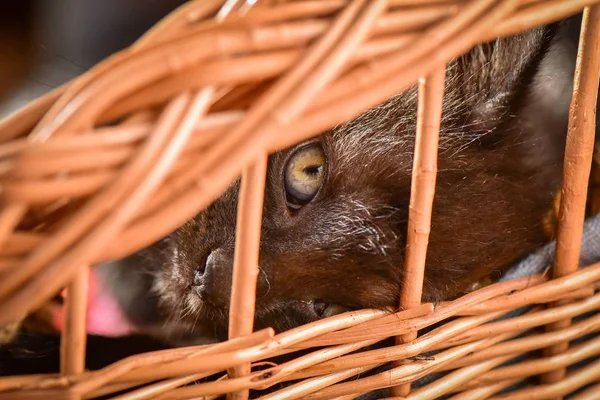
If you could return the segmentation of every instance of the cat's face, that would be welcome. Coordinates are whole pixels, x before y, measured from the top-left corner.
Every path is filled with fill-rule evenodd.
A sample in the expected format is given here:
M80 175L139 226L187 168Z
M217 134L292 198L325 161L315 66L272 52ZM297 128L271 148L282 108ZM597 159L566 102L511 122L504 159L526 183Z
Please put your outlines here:
M273 326L280 331L345 309L397 307L405 251L417 102L415 88L364 115L317 138L270 156L262 223L255 327ZM528 87L537 80L542 42L542 30L528 34L517 41L501 41L474 51L451 65L448 71L440 145L437 184L424 287L424 301L453 298L490 273L501 270L547 240L542 226L559 183L566 114L557 118L552 130L540 129L523 99L538 95ZM235 183L209 208L157 245L145 250L144 258L160 266L155 286L167 314L192 330L222 338L226 335L234 253L237 202L240 182Z

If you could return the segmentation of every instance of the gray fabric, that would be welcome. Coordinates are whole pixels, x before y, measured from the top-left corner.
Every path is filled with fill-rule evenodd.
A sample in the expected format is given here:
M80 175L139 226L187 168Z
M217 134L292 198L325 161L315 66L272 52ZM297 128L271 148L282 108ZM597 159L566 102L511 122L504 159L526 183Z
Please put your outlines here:
M555 249L555 242L551 242L533 253L522 260L505 272L499 280L501 282L542 273L551 265L554 259ZM585 266L600 262L600 215L587 220L585 224L580 257L580 266ZM389 396L388 390L378 390L359 397L360 400L372 400L384 398ZM434 381L445 374L433 373L413 383L413 387L422 387ZM525 307L506 314L501 319L511 318L522 314L526 312L529 307ZM510 361L506 363L506 365L520 361L529 357L535 356L535 352L526 355ZM517 389L528 382L523 381L505 390L505 392ZM583 366L593 360L585 360L572 367L578 368ZM574 341L574 343L581 343L598 334L596 334ZM389 365L376 371L377 374L392 367ZM585 317L589 317L590 314L575 319L575 321L580 320ZM444 399L448 397L444 396L438 399ZM433 352L428 354L433 355Z
M531 275L537 274L542 272L553 262L555 249L555 242L552 242L524 259L505 273L499 281L505 281ZM582 247L580 257L580 266L589 265L600 261L600 214L586 221L582 241Z

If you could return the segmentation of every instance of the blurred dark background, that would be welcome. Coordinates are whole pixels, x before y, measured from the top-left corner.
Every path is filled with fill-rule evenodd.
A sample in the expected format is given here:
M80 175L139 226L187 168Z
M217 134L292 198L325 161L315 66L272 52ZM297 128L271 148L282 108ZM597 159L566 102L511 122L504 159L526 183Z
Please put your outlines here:
M0 119L43 94L80 74L111 54L128 46L164 16L188 0L13 0L0 3Z

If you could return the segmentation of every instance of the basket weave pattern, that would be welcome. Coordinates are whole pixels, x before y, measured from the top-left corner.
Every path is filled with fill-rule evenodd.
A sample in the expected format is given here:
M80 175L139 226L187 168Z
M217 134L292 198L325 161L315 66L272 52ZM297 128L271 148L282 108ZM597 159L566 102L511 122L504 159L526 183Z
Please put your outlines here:
M600 18L599 0L386 0L260 1L245 14L218 18L224 0L198 0L173 13L132 46L0 123L0 173L2 208L0 212L0 326L16 321L43 304L63 287L69 289L61 375L0 378L0 397L39 393L59 397L88 398L149 384L128 394L132 398L213 398L229 392L243 399L250 389L263 389L292 379L298 382L262 398L352 398L378 388L395 387L394 392L411 399L432 399L455 392L455 399L488 398L522 378L546 373L543 384L511 393L510 399L553 398L600 380L600 360L562 378L565 367L600 353L600 337L570 348L564 343L600 329L600 315L572 324L572 317L600 309L600 264L576 271L594 134L593 113L598 86ZM450 302L436 305L420 303L426 244L419 236L429 231L445 64L476 44L556 21L585 9L565 163L565 177L555 265L551 273L492 285ZM401 295L403 311L393 314L371 310L352 311L276 335L270 329L252 333L255 275L267 155L348 121L411 86L422 76L419 91L421 109L414 168L408 241L413 244L404 269L408 278ZM84 372L86 284L90 265L133 253L169 233L209 205L241 174L242 178L237 235L238 257L235 262L230 341L213 345L175 349L131 357L96 372ZM291 361L252 373L249 365L292 351L323 346ZM437 381L409 392L408 384L435 371L453 371ZM517 355L548 347L548 356L496 368ZM353 353L393 336L399 337L397 346ZM394 361L394 369L350 381L342 381ZM493 321L509 311L532 304L528 313L507 320ZM229 377L190 386L186 384L233 369ZM417 331L452 317L456 318L417 338ZM547 332L517 338L523 331L547 325ZM420 356L430 350L442 350L433 357ZM598 385L579 398L600 392Z

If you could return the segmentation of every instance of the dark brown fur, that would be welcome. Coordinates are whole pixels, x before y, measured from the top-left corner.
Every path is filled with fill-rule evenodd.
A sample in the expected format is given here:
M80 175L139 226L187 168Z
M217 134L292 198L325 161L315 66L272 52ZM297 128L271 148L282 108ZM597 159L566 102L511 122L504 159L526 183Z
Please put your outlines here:
M559 185L576 47L576 41L572 41L574 21L557 26L536 29L521 35L480 46L449 64L440 137L439 166L423 298L430 301L455 298L492 273L499 272L548 240L543 224ZM283 168L295 147L270 156L261 238L256 327L273 326L280 331L319 318L314 302L354 308L372 307L381 308L397 306L405 244L417 102L415 87L345 125L336 128L313 141L321 143L328 157L326 181L316 198L298 211L290 211L286 205L283 186ZM164 240L124 261L130 268L143 269L152 282L154 302L159 305L153 322L167 320L168 335L205 336L222 339L226 337L235 235L237 194L240 186L236 183L208 209ZM203 267L212 252L214 264L201 299L192 287L195 272Z

